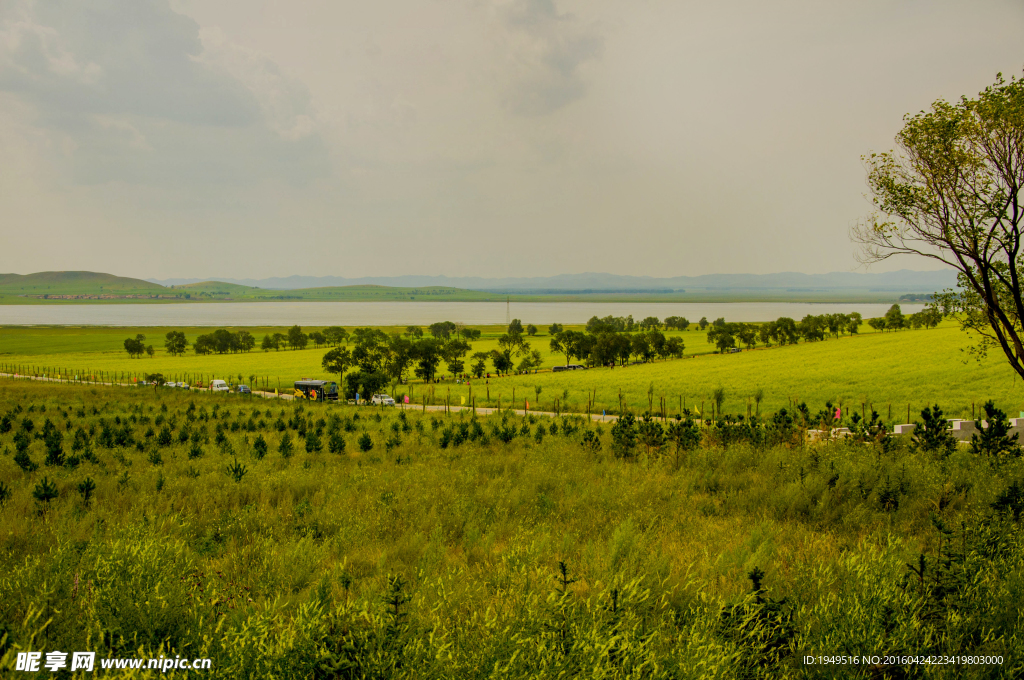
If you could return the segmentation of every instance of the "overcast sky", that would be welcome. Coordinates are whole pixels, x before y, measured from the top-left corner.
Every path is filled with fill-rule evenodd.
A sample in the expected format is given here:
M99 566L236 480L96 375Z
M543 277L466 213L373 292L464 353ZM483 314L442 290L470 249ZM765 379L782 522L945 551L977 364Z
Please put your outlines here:
M856 268L847 228L870 211L861 154L889 149L905 113L926 108L934 99L974 95L1002 73L1020 75L1024 66L1024 2L911 0L807 1L403 0L376 2L243 0L3 0L0 4L0 272L84 269L141 277L261 277L296 274L353 276L411 274L526 276L593 271L658 276L795 271L818 273ZM927 261L901 260L886 268L934 269Z

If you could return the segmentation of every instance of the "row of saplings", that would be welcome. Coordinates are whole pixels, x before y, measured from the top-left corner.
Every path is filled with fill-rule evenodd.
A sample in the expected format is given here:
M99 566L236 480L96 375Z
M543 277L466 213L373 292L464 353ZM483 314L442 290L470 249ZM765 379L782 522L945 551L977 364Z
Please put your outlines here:
M784 408L767 417L722 415L702 421L693 419L696 414L687 409L665 426L648 412L639 419L628 413L623 415L611 429L613 450L621 458L633 458L642 450L648 454L659 453L673 443L678 467L680 455L701 445L720 446L743 443L762 448L783 445L799 445L804 441L808 429L817 428L829 432L844 424L835 417L836 407L829 401L822 410L813 414L805 403L798 404L791 413ZM985 423L975 420L976 432L969 443L971 452L989 459L996 464L1023 455L1018 433L1012 433L1008 417L990 400L983 405ZM959 441L952 435L940 406L936 405L921 410L921 422L909 441L916 450L947 456L955 451ZM873 410L868 418L854 412L846 423L851 434L846 440L851 443L876 443L889 452L903 441L883 424L878 413Z
M269 449L262 432L271 428L284 433L277 450L288 458L295 447L288 431L295 431L309 453L323 451L325 434L329 452L343 453L346 445L341 430L354 433L359 415L343 419L334 413L329 421L305 416L301 404L289 414L282 408L274 421L271 409L240 410L232 421L230 409L215 404L210 412L192 402L185 412L185 425L178 430L177 415L166 416L166 404L153 419L138 410L130 415L89 424L88 431L79 425L72 436L70 411L60 411L71 442L71 453L64 452L65 436L48 416L39 431L29 415L17 421L22 408L19 404L0 418L0 435L14 430L15 462L28 473L38 468L28 453L32 439L43 440L46 466L77 467L83 460L96 462L91 446L93 438L101 448L134 447L139 451L167 447L176 442L190 445L189 458L197 458L203 454L202 444L209 444L208 422L214 420L215 442L224 453L235 454L226 432L260 432L252 446L253 455L261 459ZM641 448L649 454L661 452L671 442L679 453L697 448L704 439L708 445L726 445L742 442L762 447L801 442L804 430L813 427L829 430L839 426L831 402L815 415L802 402L791 415L785 408L766 418L723 415L699 425L688 410L665 427L648 412L640 420L627 412L612 428L612 449L619 458L633 458ZM600 448L599 434L586 429L582 417L563 418L561 427L553 420L531 432L530 426L537 422L532 415L517 426L505 413L499 422L492 423L489 438L476 418L441 428L440 447L491 438L507 443L517 436L533 435L539 443L547 432L570 435L582 429L584 446L594 449ZM998 459L1022 455L1017 435L1010 433L1010 425L1005 413L988 400L983 407L988 427L977 421L977 431L970 443L972 452ZM939 405L921 410L922 427L916 428L913 438L914 447L947 455L955 450L957 442L948 429ZM873 411L868 419L854 413L848 423L852 442L876 442L888 449L897 442ZM405 412L401 412L385 445L389 451L402 442L399 433L412 430ZM357 443L363 452L373 449L373 441L366 432ZM142 438L135 437L134 425L148 426ZM441 427L441 421L431 418L432 431ZM416 421L416 429L422 431L422 421ZM76 415L85 417L84 409Z
M300 404L285 420L286 412L283 408L274 422L272 411L255 409L248 414L239 409L236 419L231 419L231 411L216 404L210 412L191 403L185 413L185 424L178 430L178 414L168 415L166 404L154 418L146 414L140 404L133 407L129 415L105 418L74 428L71 410L56 409L58 423L63 416L63 432L49 416L38 430L30 414L37 408L29 406L30 415L19 417L25 409L19 404L0 417L0 436L14 430L14 462L26 473L34 472L40 466L31 458L30 447L33 441L41 440L45 451L43 464L49 467L76 468L84 462L99 463L92 446L114 451L114 458L128 466L123 450L133 448L140 452L148 452L148 460L155 465L163 464L161 450L176 443L186 446L189 460L201 458L210 442L209 421L214 421L214 441L221 453L234 458L226 470L238 482L248 473L246 467L238 462L228 432L260 432L250 446L248 436L243 437L243 443L258 460L267 455L269 446L261 431L273 429L284 433L276 449L285 458L290 458L299 445L311 454L324 450L324 441L331 453L344 453L347 445L341 431L352 432L357 430L358 413L344 420L334 413L329 420L306 417ZM34 494L44 510L59 494L54 483L44 477ZM87 477L78 488L86 504L90 501L96 483ZM356 440L360 450L366 452L374 448L373 440L366 431ZM391 424L395 432L408 432L411 428L404 412L396 423ZM0 504L11 497L11 489L0 481ZM395 433L384 444L388 451L402 442ZM147 428L140 438L135 431L137 425ZM75 415L83 419L86 415L83 407ZM372 417L379 422L383 419L378 412ZM38 412L46 414L46 405L41 405ZM66 440L70 440L70 451L65 450ZM295 430L295 441L288 430ZM100 412L93 406L92 415ZM191 468L193 477L199 473ZM422 430L422 422L416 428Z
M166 406L152 419L138 405L132 415L90 423L87 430L80 425L71 436L71 411L60 411L71 442L70 453L64 451L65 436L48 416L39 431L29 415L17 420L22 408L19 404L0 418L0 435L14 430L15 461L26 473L38 469L28 450L33 439L42 440L45 452L44 465L74 468L84 462L97 462L91 443L107 449L134 448L141 452L149 451L149 461L156 465L163 463L160 450L176 442L188 446L189 460L201 457L210 441L208 422L214 420L214 441L221 453L234 459L226 471L238 482L247 474L247 468L239 462L227 432L259 432L251 445L252 456L261 460L270 450L262 431L273 429L283 433L276 452L289 459L300 445L310 454L327 450L338 455L346 452L346 441L342 432L357 432L358 412L345 419L333 413L328 420L305 415L301 404L288 413L282 408L275 421L270 409L239 410L234 420L229 409L216 404L210 412L192 402L185 412L185 425L178 429L177 414L167 416ZM832 404L827 403L824 409L812 415L806 404L799 404L791 415L785 408L766 418L723 415L715 420L695 421L688 410L665 425L648 412L639 419L627 412L611 428L613 455L628 460L643 452L649 456L661 454L670 446L674 451L674 466L678 469L686 454L702 444L721 447L742 442L759 448L781 445L800 445L806 429L812 426L828 429L838 426ZM595 452L601 449L601 428L589 429L581 416L552 419L529 416L520 420L505 413L500 420L492 419L489 434L477 418L453 422L430 418L431 431L440 431L437 443L443 449L471 441L486 445L491 439L507 443L518 437L532 437L539 445L547 434L578 435L583 448ZM988 427L980 427L970 442L971 451L996 463L1022 455L1017 433L1011 435L1008 417L989 400L983 407ZM917 428L911 442L915 449L945 456L956 450L957 442L948 429L939 405L922 410L922 427ZM876 411L868 419L854 413L849 421L850 443L876 443L886 452L900 443L880 421ZM424 432L424 421L418 418L413 425L404 411L400 411L383 446L389 452L402 443L402 435L414 429ZM44 503L55 497L56 487L45 478L35 494ZM360 451L369 452L375 447L372 437L364 430L356 442ZM79 490L87 503L96 484L88 477ZM0 502L10 497L10 489L0 483ZM142 438L135 437L135 425L148 427ZM380 422L380 412L371 417ZM82 408L76 415L85 417Z

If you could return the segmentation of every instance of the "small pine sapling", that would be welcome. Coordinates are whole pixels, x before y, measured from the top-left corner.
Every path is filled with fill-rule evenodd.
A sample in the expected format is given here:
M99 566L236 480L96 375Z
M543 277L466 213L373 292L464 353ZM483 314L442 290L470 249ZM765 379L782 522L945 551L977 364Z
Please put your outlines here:
M635 455L637 434L635 417L631 413L626 413L611 427L612 441L612 448L615 456L619 458L632 459Z
M16 464L25 472L34 472L38 467L38 465L32 461L26 447L25 449L19 448L13 459Z
M584 449L585 450L592 453L597 453L601 448L601 444L599 436L597 435L595 431L587 429L583 434L581 440L581 444Z
M305 448L307 453L319 453L324 448L320 437L314 429L311 428L307 430L305 438Z
M36 485L33 491L33 496L38 503L41 504L41 509L47 507L51 501L59 496L58 490L55 484L45 476L42 481Z
M637 428L640 442L644 445L648 456L660 453L666 442L666 437L662 425L656 420L652 418L650 411L643 416Z
M227 471L236 483L241 482L242 478L247 474L247 468L236 460L234 460L233 464L227 466Z
M268 449L267 443L262 434L259 434L253 444L253 454L258 460L262 460L266 456Z
M290 458L293 454L293 447L290 434L286 432L280 441L278 448L278 452L285 458Z
M358 444L360 451L365 452L369 452L373 447L373 442L368 432L364 432L358 439Z
M346 442L343 436L338 431L334 431L329 435L328 442L328 449L331 453L338 454L344 454L346 449Z
M700 429L692 419L686 418L670 424L667 433L668 439L674 444L675 450L674 467L678 470L683 461L685 454L696 449L701 441Z
M89 506L97 485L91 477L87 477L78 484L77 488L82 497L83 504L87 507Z
M1018 434L1009 435L1010 425L1004 412L996 408L993 401L989 400L983 406L988 427L984 429L978 420L975 424L979 433L972 435L971 444L971 449L974 454L987 456L994 458L1005 456L1020 457L1022 453Z
M1012 515L1014 522L1019 522L1024 509L1024 491L1019 482L1015 481L995 498L997 499L990 506L998 513Z
M930 408L926 407L920 412L923 423L923 428L915 427L913 438L914 445L918 450L928 452L936 452L944 456L951 454L956 448L956 440L947 428L947 423L940 408L937 404Z

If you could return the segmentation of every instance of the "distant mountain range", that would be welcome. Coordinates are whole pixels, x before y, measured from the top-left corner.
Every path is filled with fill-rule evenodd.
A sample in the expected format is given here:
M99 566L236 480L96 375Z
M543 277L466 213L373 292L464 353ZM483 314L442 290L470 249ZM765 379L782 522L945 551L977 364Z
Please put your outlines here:
M284 278L195 280L189 279L143 280L85 271L41 272L26 275L0 274L0 304L87 304L99 302L133 302L354 301L376 302L395 301L501 301L535 302L570 301L608 302L619 301L678 302L926 302L934 292L956 286L953 271L901 271L884 273L859 273L841 272L817 275L782 273L761 275L733 274L662 278L590 273L547 277L497 278L428 276L365 277L361 278L293 276Z
M772 290L795 292L851 291L856 290L887 292L893 291L929 293L956 286L956 273L950 270L917 271L901 270L893 272L871 273L837 272L825 274L807 274L792 272L768 274L719 274L698 276L660 277L630 276L601 273L566 274L548 277L522 277L494 278L409 275L386 277L291 276L256 279L213 278L209 279L147 279L153 283L168 286L216 281L271 290L289 290L343 286L372 285L395 287L440 286L495 293L570 294L644 292L659 293L703 291Z

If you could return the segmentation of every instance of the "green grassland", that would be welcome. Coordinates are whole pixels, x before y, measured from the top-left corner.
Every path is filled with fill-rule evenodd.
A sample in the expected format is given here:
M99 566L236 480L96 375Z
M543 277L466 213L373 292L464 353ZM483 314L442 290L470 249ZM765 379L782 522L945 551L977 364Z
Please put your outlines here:
M544 406L550 406L551 398L568 391L570 404L585 404L587 391L595 391L598 408L617 408L619 390L630 408L644 412L648 407L648 391L653 385L654 405L664 395L670 412L677 412L680 396L690 408L710 405L710 393L719 386L726 390L725 413L744 413L759 388L765 390L761 410L772 411L804 401L816 409L827 401L860 411L862 404L872 405L887 422L906 422L906 408L909 403L913 415L929 404L939 403L949 417L971 416L973 403L978 407L989 398L1014 417L1024 409L1024 386L1017 386L1015 375L999 352L980 362L969 358L965 350L971 340L951 321L932 330L861 334L834 340L747 351L724 355L710 354L710 346L699 356L644 365L531 376L515 376L499 381L507 395L509 386L517 386L517 398L539 385Z
M541 351L545 368L536 374L470 381L470 385L446 383L429 388L416 381L397 387L398 394L410 394L417 403L431 390L436 404L450 394L456 405L475 396L477 405L507 405L513 394L520 409L524 398L531 400L531 408L553 409L556 397L560 408L585 412L589 401L592 412L618 412L620 391L627 407L641 413L649 408L649 389L656 409L663 397L671 414L677 412L682 402L688 408L707 406L711 391L721 386L726 391L725 412L743 413L759 388L765 390L761 409L774 410L802 401L816 408L828 401L859 410L873 406L887 422L905 422L908 403L915 414L926 405L938 402L950 417L968 416L989 398L1013 416L1024 409L1024 398L1013 374L998 353L979 363L964 352L971 339L949 320L935 329L884 333L866 332L858 336L718 355L701 331L668 332L684 338L687 358L623 367L552 374L546 369L565 362L563 357L549 351L549 337L543 333L531 339L532 347ZM168 329L83 328L18 328L4 328L0 340L0 363L33 367L36 372L64 369L92 375L98 372L162 373L169 378L230 378L258 376L271 387L286 386L298 378L338 378L323 374L320 364L324 349L289 350L218 355L170 357L161 350L162 338ZM124 338L142 331L158 349L155 358L130 359L121 347ZM494 349L502 328L486 327L471 352ZM281 329L249 328L256 338ZM185 329L190 341L206 329ZM535 387L542 390L537 404Z
M1024 477L1021 458L983 459L963 448L944 458L896 440L892 445L837 443L807 445L786 429L773 445L719 444L707 436L697 450L614 456L609 428L570 419L450 416L399 410L297 404L150 389L41 384L0 378L0 413L12 427L0 435L0 664L11 669L18 651L91 650L103 657L210 657L209 678L882 678L1010 678L1024 674L1024 643L1020 607L1024 584L1024 541L1013 513L1024 502L1009 484ZM999 662L946 665L805 665L804 655L993 655ZM15 461L16 434L27 444L28 471ZM295 447L289 457L279 450L286 435ZM158 677L143 671L117 677Z
M42 272L28 275L0 274L0 304L34 304L47 303L54 304L59 301L42 300L37 296L56 295L111 295L116 296L141 295L150 296L165 293L165 287L142 280L91 272Z

